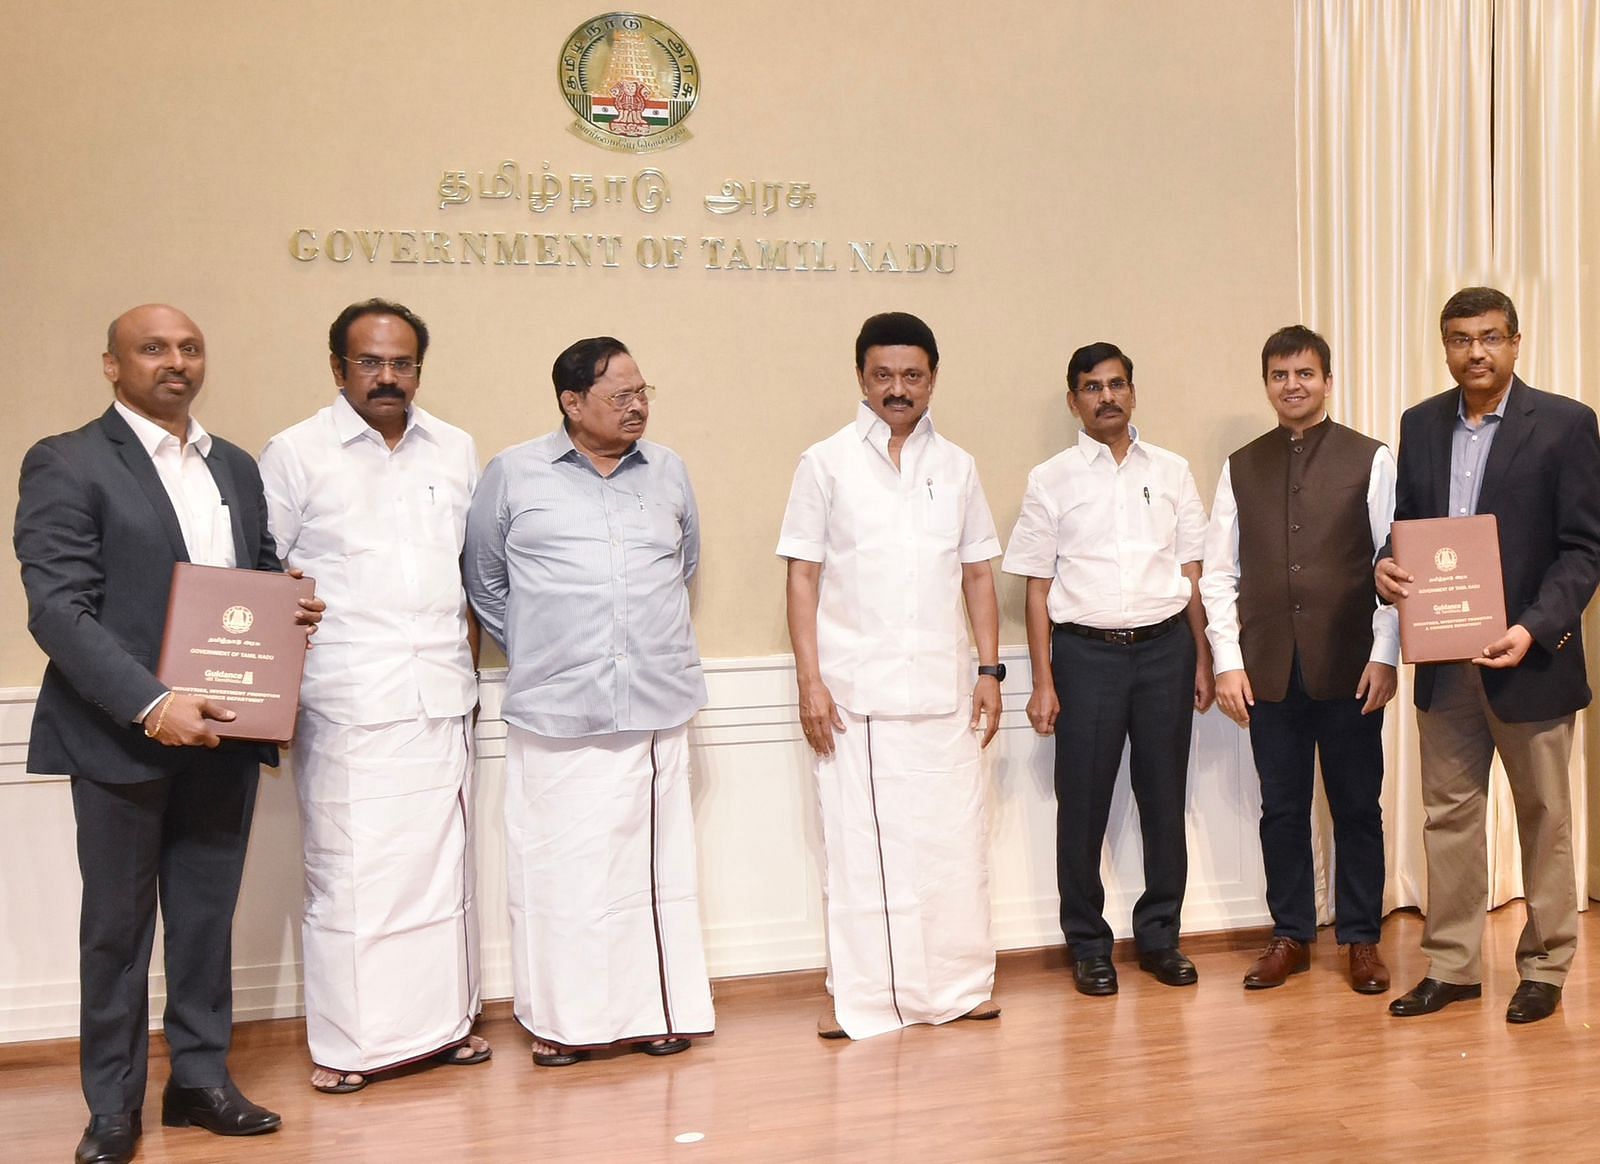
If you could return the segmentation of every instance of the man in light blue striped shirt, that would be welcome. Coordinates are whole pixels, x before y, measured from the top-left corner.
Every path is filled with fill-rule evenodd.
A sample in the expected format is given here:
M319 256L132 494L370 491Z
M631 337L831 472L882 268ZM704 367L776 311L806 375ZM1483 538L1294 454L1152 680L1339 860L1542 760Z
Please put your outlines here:
M580 1061L592 1050L622 1043L658 1056L688 1049L688 1037L711 1034L714 1023L700 931L688 765L687 722L707 699L689 608L688 583L698 565L699 531L694 495L682 460L670 450L642 439L654 391L621 341L600 337L577 342L556 359L552 374L564 424L552 433L504 451L487 466L468 516L464 564L467 592L482 626L506 651L509 673L502 713L508 725L505 804L516 1018L534 1035L534 1062L550 1068Z

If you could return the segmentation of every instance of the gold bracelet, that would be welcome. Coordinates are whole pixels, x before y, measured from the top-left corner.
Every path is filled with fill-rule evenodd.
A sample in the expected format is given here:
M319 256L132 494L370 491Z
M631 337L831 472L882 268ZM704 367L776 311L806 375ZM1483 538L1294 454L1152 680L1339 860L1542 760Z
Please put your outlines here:
M162 727L166 710L170 703L173 693L169 691L162 699L154 729L145 726L144 733L147 738L155 739Z

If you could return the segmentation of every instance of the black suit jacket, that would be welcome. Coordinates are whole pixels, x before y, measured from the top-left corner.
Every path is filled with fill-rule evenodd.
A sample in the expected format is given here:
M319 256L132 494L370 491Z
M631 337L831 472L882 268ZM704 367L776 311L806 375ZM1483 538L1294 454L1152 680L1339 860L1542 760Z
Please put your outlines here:
M1575 400L1533 389L1514 377L1484 471L1477 513L1497 516L1508 619L1528 629L1535 642L1517 668L1482 670L1485 689L1496 716L1509 723L1557 718L1586 707L1592 697L1586 678L1580 619L1600 579L1600 435L1593 410ZM1460 388L1441 393L1407 410L1401 419L1395 520L1447 516L1452 435L1459 410ZM1415 672L1415 703L1426 711L1431 701L1435 667L1421 664Z
M78 430L43 439L29 450L22 464L14 542L29 606L29 630L50 659L35 709L28 754L29 772L78 775L109 783L131 783L161 778L192 757L196 749L169 748L146 738L133 718L165 690L155 676L174 563L188 559L178 519L149 455L125 420L113 408ZM237 566L279 571L260 478L254 460L238 447L213 437L207 462L232 521ZM242 748L258 754L262 763L277 764L277 749L257 744L225 743L221 747L236 756Z

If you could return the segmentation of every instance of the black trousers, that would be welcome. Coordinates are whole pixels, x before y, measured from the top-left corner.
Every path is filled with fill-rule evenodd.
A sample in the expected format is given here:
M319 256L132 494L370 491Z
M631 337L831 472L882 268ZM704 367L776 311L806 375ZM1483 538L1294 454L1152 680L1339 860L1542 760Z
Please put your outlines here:
M1297 657L1284 701L1258 701L1251 710L1250 736L1261 787L1262 809L1260 832L1266 878L1267 903L1274 920L1274 934L1307 943L1316 935L1315 874L1311 832L1311 814L1314 784L1314 753L1320 753L1323 783L1334 826L1336 937L1340 943L1377 942L1380 935L1385 863L1380 795L1383 777L1382 710L1363 716L1356 698L1314 700L1305 693Z
M181 1087L220 1087L227 1079L226 1058L232 1037L231 933L260 771L256 758L196 750L177 774L153 781L117 785L75 775L71 782L83 892L80 919L80 1066L83 1091L92 1115L138 1110L145 1098L148 1051L148 977L158 899L163 920L166 1005L162 1025L170 1048L172 1080Z
M1086 639L1057 628L1052 638L1052 671L1061 708L1056 727L1057 867L1063 931L1075 959L1110 955L1114 933L1103 917L1105 898L1100 866L1111 801L1125 742L1129 745L1131 790L1138 809L1146 888L1133 908L1133 933L1140 952L1176 947L1187 876L1185 809L1196 659L1195 643L1186 623L1161 636L1138 644L1121 645Z

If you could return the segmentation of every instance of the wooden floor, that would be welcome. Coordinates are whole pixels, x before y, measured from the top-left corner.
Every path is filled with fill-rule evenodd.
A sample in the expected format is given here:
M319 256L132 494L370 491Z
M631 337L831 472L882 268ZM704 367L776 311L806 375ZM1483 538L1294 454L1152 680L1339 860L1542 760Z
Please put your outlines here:
M1193 941L1200 986L1171 990L1124 962L1120 996L1093 1000L1074 993L1059 950L1002 956L997 997L1006 1010L1000 1021L914 1028L859 1043L819 1041L813 1027L824 997L817 972L717 982L718 1035L671 1059L625 1054L564 1069L537 1069L530 1062L527 1039L499 1003L479 1029L495 1044L495 1059L480 1067L417 1072L344 1097L313 1094L300 1021L246 1024L238 1029L231 1070L248 1095L284 1113L282 1132L248 1141L158 1126L165 1062L153 1061L140 1162L428 1161L589 1159L608 1162L1061 1160L1080 1155L1115 1160L1441 1160L1594 1159L1600 1145L1600 910L1584 914L1582 948L1560 1010L1545 1023L1510 1028L1502 1016L1516 979L1511 958L1523 911L1516 903L1490 916L1485 997L1425 1018L1396 1020L1385 1013L1389 997L1358 997L1344 984L1342 952L1325 932L1311 972L1276 990L1246 993L1239 981L1252 955L1215 939ZM0 1046L0 1161L67 1161L84 1122L73 1041ZM1402 991L1422 975L1419 917L1399 913L1385 924L1383 949Z

